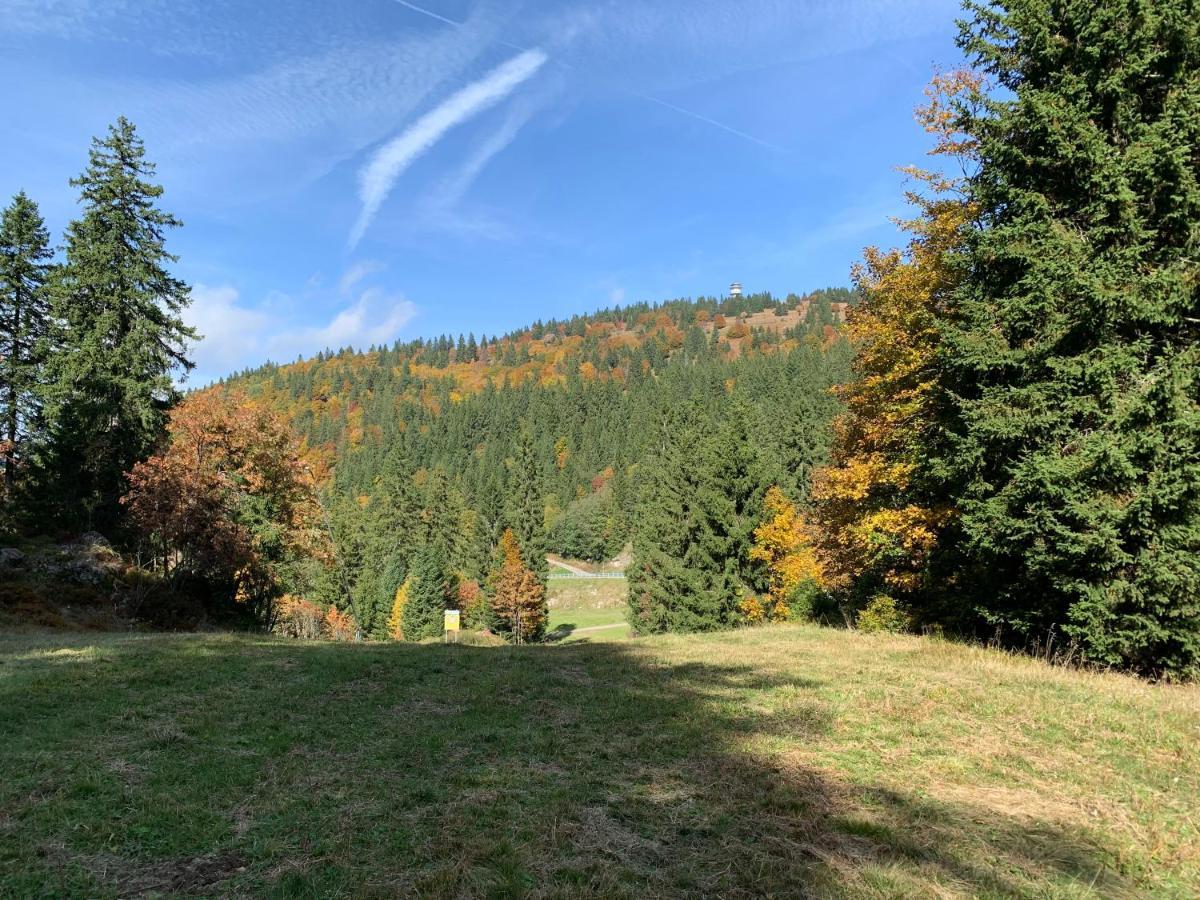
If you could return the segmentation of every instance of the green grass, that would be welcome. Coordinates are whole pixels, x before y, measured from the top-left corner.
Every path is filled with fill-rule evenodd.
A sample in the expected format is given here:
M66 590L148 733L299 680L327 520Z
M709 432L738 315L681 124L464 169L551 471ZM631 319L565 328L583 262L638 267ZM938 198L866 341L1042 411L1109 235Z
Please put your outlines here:
M550 640L560 642L619 640L628 639L630 632L627 623L626 608L622 606L596 609L567 609L551 608L549 618Z
M627 622L626 581L616 579L553 579L549 581L548 596L550 640L557 642L602 642L626 640L630 634L628 628L611 627Z
M714 635L523 648L308 643L235 635L0 636L0 896L93 897L165 894L300 896L869 896L1192 897L1200 893L1200 688L1155 686L1121 676L1053 669L1032 660L917 638L869 636L802 625Z

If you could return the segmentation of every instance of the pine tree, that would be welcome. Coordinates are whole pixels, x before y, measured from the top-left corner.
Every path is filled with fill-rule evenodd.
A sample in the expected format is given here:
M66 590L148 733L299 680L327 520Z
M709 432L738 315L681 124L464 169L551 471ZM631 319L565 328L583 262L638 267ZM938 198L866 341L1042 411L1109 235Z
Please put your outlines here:
M409 590L402 612L402 628L405 640L416 642L427 638L440 636L443 632L448 586L445 559L437 547L423 547L414 557L408 581Z
M740 496L746 485L739 470L747 458L732 446L726 433L717 438L702 429L696 410L691 411L691 422L676 416L663 421L660 447L646 467L635 519L632 562L628 574L631 623L640 632L700 631L732 626L738 621L744 584L740 572L751 565L748 554L753 525L739 517L749 510L757 487ZM722 482L722 475L730 476L731 482ZM725 460L721 454L730 453L733 459Z
M0 423L3 448L5 487L12 491L20 446L40 416L40 394L43 386L48 322L48 302L45 287L50 268L49 236L36 204L20 191L0 216L0 387Z
M957 320L945 336L949 389L957 401L948 422L954 441L944 461L956 480L966 564L960 574L987 620L1019 637L1040 639L1057 627L1081 643L1087 659L1157 673L1194 671L1200 661L1200 228L1200 18L1193 0L1007 0L975 6L959 37L965 53L1006 92L983 99L980 111L959 108L960 126L978 140L979 169L969 186L982 223L970 240Z
M58 495L60 514L67 523L103 528L115 524L126 472L149 454L163 435L167 413L178 395L173 376L192 368L185 345L198 335L179 318L189 301L189 287L167 270L176 259L164 249L165 232L181 223L155 205L163 189L149 180L155 172L131 123L120 117L104 139L94 139L86 172L71 183L80 189L83 215L68 226L64 262L53 280L50 293L56 351L51 360L47 411L51 424L47 487Z

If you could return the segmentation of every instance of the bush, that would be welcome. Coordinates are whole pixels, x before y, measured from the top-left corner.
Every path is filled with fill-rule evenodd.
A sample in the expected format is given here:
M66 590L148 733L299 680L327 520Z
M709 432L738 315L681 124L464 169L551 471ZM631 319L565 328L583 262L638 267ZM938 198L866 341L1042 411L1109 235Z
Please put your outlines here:
M315 603L293 595L284 595L278 602L273 629L274 633L293 638L310 640L322 637L325 619L325 611Z
M344 612L331 605L325 613L323 621L324 629L324 635L328 638L335 641L350 641L356 639L358 632L358 627L352 615L348 612Z
M885 594L880 594L872 598L865 608L859 611L857 618L857 626L859 630L868 633L881 632L896 633L906 631L910 626L910 617L901 605L892 597Z

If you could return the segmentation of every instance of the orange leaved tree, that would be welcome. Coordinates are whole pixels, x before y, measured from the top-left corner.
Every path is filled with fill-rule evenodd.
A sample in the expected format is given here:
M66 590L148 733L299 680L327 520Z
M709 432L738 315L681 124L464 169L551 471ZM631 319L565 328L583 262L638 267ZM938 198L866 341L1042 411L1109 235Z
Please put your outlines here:
M511 529L506 529L499 544L500 564L491 576L492 598L491 604L494 629L508 635L516 644L540 640L545 635L548 613L544 588L536 574L524 564L516 538Z
M292 555L325 552L313 485L298 444L280 417L236 393L207 391L188 396L171 414L169 443L162 451L134 467L128 476L129 490L123 499L155 570L178 579L198 579L246 604L268 621L279 586L279 567Z

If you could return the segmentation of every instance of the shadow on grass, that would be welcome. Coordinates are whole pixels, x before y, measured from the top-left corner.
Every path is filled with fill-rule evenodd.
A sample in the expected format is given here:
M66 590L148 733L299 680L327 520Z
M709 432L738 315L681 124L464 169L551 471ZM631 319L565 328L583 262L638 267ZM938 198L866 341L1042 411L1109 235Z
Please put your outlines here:
M0 765L9 776L0 783L0 895L119 896L181 892L291 896L802 896L927 894L1041 895L1090 887L1105 896L1129 889L1087 837L1057 823L931 800L915 784L910 791L837 779L797 763L788 749L817 743L837 722L809 679L733 661L672 663L651 648L628 643L492 649L455 646L305 644L230 636L103 641L87 654L0 665Z
M560 643L568 639L578 626L572 623L564 623L557 626L546 634L545 639L546 643Z

